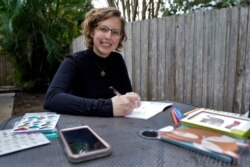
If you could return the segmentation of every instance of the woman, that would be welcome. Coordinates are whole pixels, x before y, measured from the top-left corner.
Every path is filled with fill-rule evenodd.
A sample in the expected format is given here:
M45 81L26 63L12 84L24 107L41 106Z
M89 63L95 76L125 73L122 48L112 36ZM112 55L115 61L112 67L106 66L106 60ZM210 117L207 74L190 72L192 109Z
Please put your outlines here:
M86 45L88 49L72 54L67 55L56 73L47 91L44 106L45 109L59 113L72 114L91 116L103 116L107 117L116 116L124 116L130 113L132 110L140 105L140 96L132 91L132 88L125 63L120 53L114 52L115 51L119 51L122 47L122 42L126 39L125 26L125 22L121 15L120 11L114 8L102 8L98 9L91 9L86 15L83 27L83 31L85 38ZM112 92L109 87L115 88L121 95L115 95L113 90Z

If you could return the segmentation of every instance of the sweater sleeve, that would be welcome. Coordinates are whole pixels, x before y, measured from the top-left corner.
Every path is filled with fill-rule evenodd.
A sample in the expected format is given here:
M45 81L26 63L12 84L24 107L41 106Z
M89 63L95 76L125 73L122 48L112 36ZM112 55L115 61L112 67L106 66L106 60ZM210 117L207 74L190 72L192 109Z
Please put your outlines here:
M76 76L77 72L77 65L76 61L73 56L66 56L66 57L58 69L47 91L44 103L44 109L54 112L65 114L85 115L88 116L98 116L109 117L113 116L113 112L112 103L111 99L93 99L81 97L70 94L70 89Z

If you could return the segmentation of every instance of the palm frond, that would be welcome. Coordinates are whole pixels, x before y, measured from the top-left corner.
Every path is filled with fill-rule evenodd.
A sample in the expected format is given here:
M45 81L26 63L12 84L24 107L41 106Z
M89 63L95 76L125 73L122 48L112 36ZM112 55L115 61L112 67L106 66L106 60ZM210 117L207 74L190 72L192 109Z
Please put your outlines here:
M63 53L64 53L63 50L58 42L57 42L52 38L48 34L42 33L43 40L46 48L48 52L47 58L49 63L51 64L55 61L58 60L62 60L63 56L64 56Z

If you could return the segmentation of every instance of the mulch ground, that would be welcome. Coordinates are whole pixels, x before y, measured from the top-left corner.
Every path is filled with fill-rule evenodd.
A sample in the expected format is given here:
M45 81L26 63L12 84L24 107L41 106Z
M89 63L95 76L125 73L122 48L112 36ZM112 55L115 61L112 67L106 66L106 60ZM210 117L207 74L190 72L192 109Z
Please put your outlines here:
M46 93L30 93L26 92L18 91L15 95L13 111L12 115L16 115L33 112L39 112L46 111L43 109L43 105L45 94Z

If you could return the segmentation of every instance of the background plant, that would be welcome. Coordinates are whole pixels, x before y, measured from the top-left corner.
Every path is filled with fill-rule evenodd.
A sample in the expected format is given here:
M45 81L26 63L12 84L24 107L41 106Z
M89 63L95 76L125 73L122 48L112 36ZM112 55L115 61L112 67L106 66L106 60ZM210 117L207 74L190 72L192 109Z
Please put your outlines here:
M47 89L49 83L65 54L69 52L69 46L73 39L80 35L80 25L84 18L83 17L86 12L92 8L91 0L14 0L0 0L0 43L1 49L8 53L9 59L13 64L14 68L13 69L12 75L17 85L24 90L33 91L43 91Z
M163 16L175 15L176 14L181 14L185 13L186 14L190 12L195 12L209 10L214 9L218 9L236 6L249 6L250 4L250 0L166 0L165 4L166 5L162 7L161 10L163 12Z

